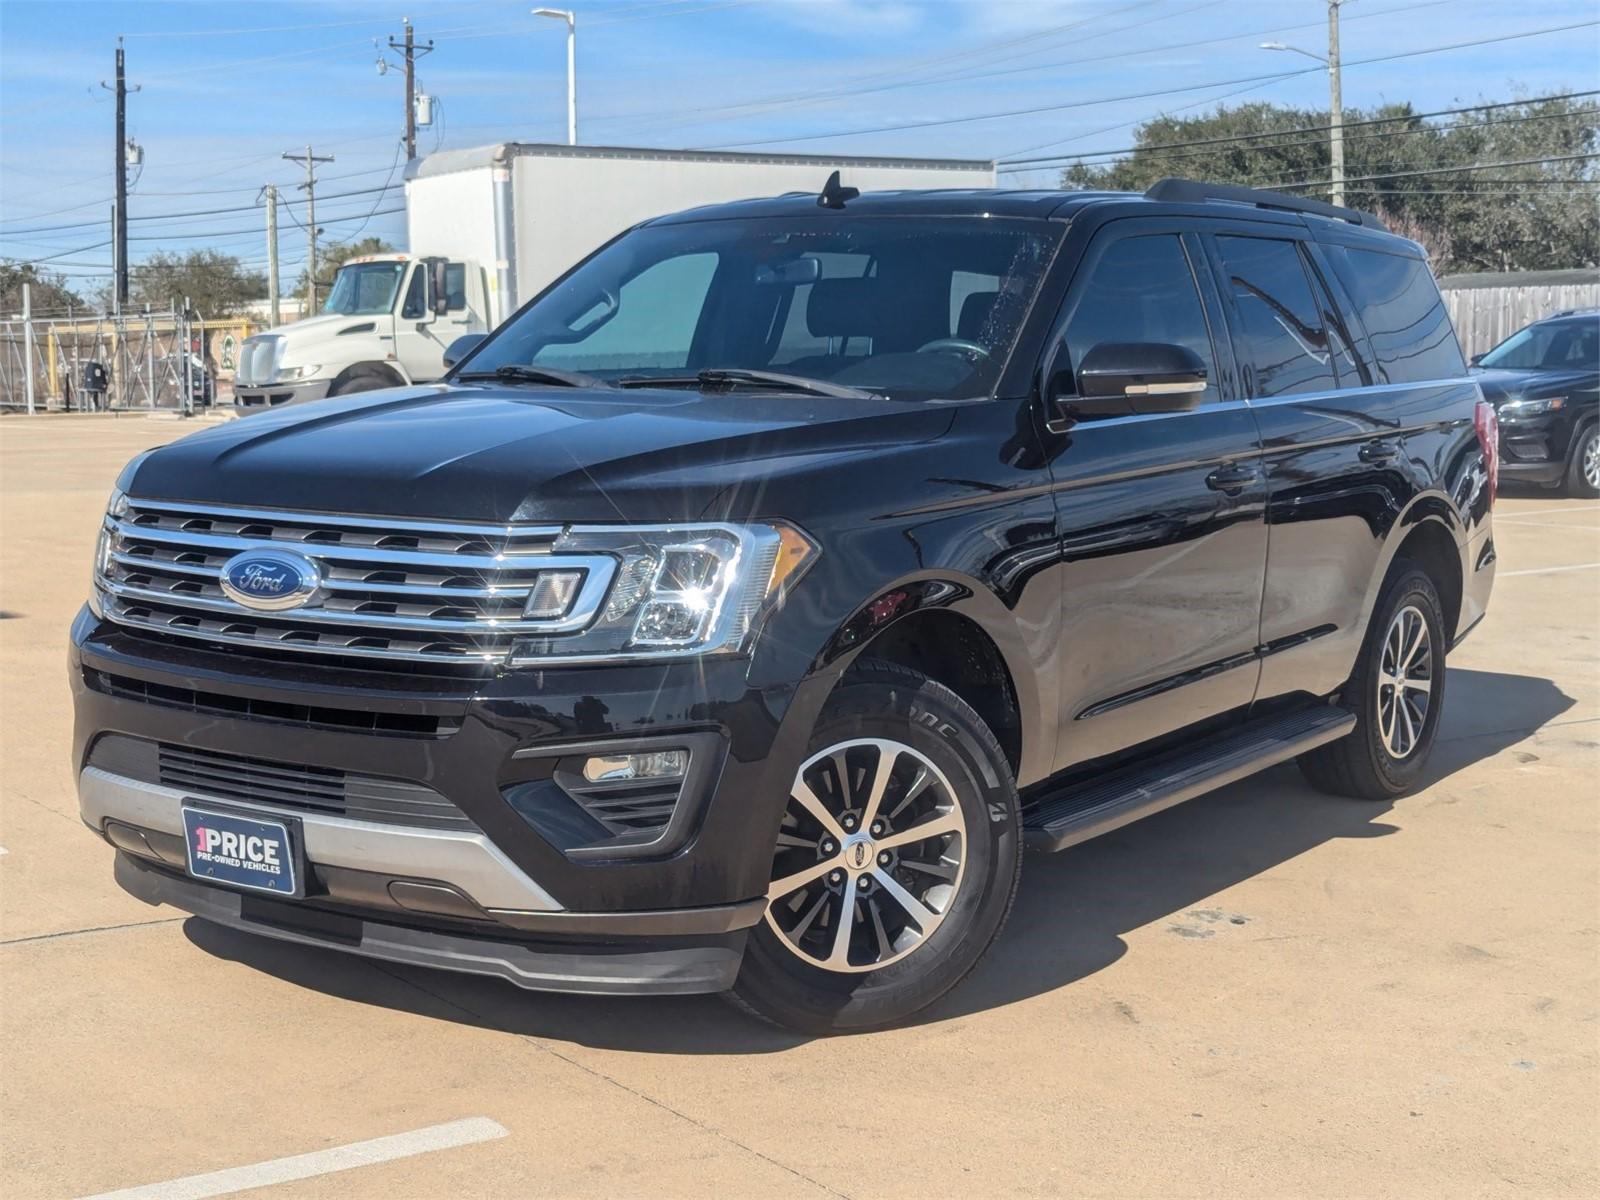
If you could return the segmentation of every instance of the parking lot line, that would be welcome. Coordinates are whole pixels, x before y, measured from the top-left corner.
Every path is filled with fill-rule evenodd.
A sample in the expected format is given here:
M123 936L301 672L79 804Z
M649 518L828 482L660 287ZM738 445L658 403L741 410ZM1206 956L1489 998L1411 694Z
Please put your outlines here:
M86 1200L199 1200L423 1154L507 1137L508 1131L497 1122L486 1117L473 1117L333 1148L99 1194Z
M1528 569L1497 573L1496 578L1501 579L1523 576L1564 572L1578 570L1600 568L1600 562L1584 563Z
M1546 523L1551 516L1564 516L1572 514L1600 511L1600 505L1585 505L1579 506L1564 507L1547 512L1542 511L1534 513L1516 513L1494 516L1495 523Z

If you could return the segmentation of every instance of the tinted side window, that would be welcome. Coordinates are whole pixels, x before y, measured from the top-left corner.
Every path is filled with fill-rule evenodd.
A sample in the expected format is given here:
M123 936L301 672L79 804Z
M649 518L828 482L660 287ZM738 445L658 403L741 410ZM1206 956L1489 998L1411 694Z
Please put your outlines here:
M1175 233L1124 238L1112 243L1091 269L1075 301L1063 336L1070 363L1075 367L1089 350L1101 343L1151 342L1181 345L1190 348L1206 363L1208 384L1203 403L1217 400L1215 356L1205 313L1182 242Z
M418 265L412 271L401 313L402 318L419 320L425 316L426 308L426 267Z
M1219 237L1215 240L1241 322L1239 348L1245 361L1254 365L1255 395L1261 397L1333 389L1336 385L1329 338L1295 242L1284 240L1241 237Z
M1456 377L1465 373L1465 364L1443 301L1424 260L1379 251L1338 246L1329 248L1329 256L1365 325L1378 367L1388 382L1407 382Z

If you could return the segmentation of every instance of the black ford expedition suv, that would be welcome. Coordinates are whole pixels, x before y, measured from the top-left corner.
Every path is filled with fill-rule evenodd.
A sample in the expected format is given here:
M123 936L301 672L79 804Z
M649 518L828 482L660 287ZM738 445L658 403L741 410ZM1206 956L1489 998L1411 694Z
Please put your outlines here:
M199 433L136 458L117 481L98 546L92 599L72 628L76 771L84 821L116 848L116 879L135 896L275 938L579 993L731 992L761 1016L810 1032L870 1028L917 1012L971 971L1007 917L1024 846L1057 851L1291 757L1320 789L1370 799L1398 796L1422 777L1444 700L1446 654L1483 616L1492 581L1496 424L1466 368L1421 251L1359 213L1284 196L1169 180L1144 195L1044 192L824 193L722 205L646 222L598 250L464 356L445 381L270 412Z

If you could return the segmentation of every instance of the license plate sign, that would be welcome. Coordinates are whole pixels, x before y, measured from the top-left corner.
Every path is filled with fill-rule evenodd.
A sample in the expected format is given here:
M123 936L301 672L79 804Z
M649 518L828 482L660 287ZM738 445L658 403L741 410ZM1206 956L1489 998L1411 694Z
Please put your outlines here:
M188 871L194 877L242 888L284 896L298 896L298 883L293 845L285 823L256 819L184 806L182 813L185 828Z

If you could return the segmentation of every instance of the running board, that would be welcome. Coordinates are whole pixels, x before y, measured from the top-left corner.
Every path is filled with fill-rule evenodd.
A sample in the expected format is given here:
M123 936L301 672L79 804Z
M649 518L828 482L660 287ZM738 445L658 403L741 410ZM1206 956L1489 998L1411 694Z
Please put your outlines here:
M1068 848L1232 782L1349 734L1355 727L1356 715L1335 706L1324 707L1258 721L1193 747L1180 750L1073 787L1043 793L1024 813L1026 844L1033 849L1050 852Z

